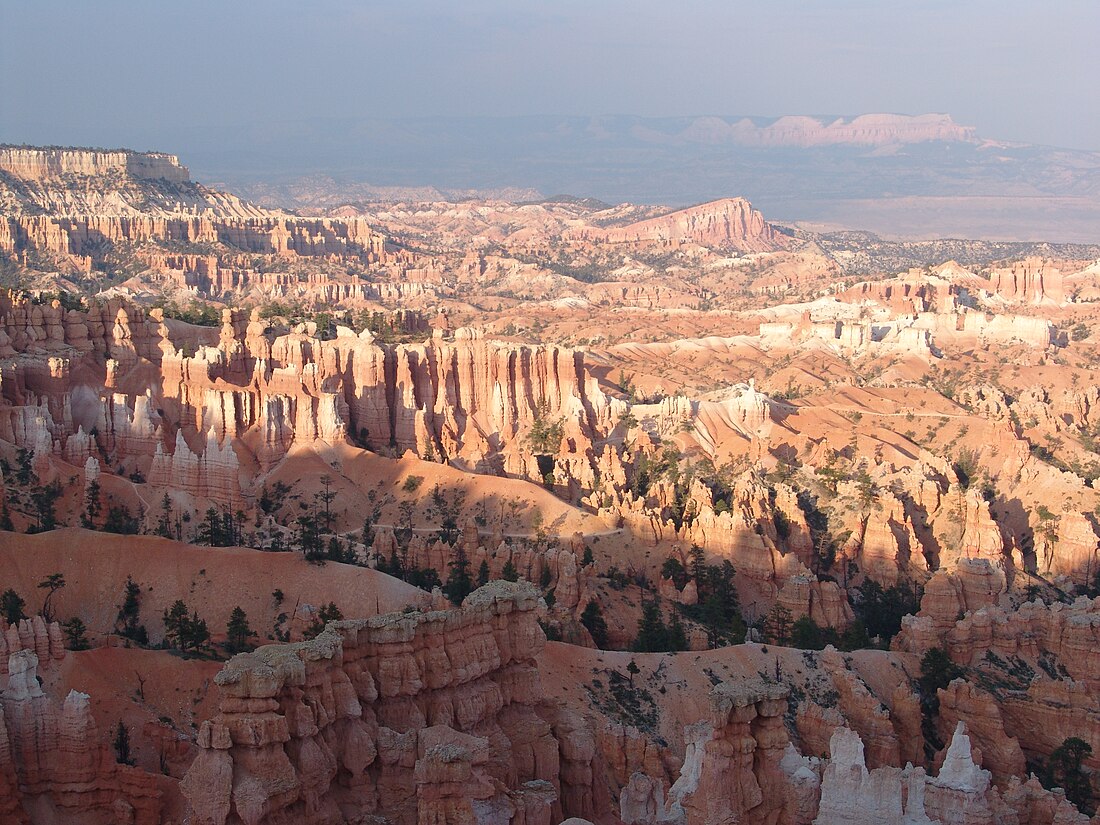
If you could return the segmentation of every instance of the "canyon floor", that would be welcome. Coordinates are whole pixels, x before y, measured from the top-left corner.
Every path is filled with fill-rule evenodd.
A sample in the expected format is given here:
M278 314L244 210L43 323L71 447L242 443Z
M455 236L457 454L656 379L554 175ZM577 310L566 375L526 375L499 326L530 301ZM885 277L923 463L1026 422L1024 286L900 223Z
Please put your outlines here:
M204 187L171 155L0 146L0 662L0 821L34 825L336 825L342 823L573 825L911 823L1044 825L1099 822L1100 686L1100 245L947 240L909 241L777 225L741 197L677 209L579 199L333 201L296 213Z

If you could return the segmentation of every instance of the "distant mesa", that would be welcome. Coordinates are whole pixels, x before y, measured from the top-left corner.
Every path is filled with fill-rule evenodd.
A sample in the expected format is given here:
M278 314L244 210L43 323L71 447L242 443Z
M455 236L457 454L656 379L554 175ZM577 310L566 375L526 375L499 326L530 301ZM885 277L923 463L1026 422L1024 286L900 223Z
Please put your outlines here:
M24 180L39 181L60 177L67 174L101 176L112 172L124 174L137 179L163 179L173 183L187 183L190 179L188 168L180 164L176 156L163 153L144 153L127 150L110 150L58 147L39 148L33 147L0 146L0 171Z
M790 240L765 220L762 214L743 198L727 198L706 203L623 226L604 229L586 227L576 232L579 239L615 244L625 243L673 245L688 243L709 247L747 252L775 251L787 247Z
M841 117L829 120L806 116L784 116L767 125L761 125L746 117L732 123L720 117L699 117L679 135L686 141L699 143L732 143L747 146L770 147L803 147L849 145L875 146L940 141L975 142L977 138L975 128L957 125L948 114L927 114L915 116L891 114L867 114L848 119Z

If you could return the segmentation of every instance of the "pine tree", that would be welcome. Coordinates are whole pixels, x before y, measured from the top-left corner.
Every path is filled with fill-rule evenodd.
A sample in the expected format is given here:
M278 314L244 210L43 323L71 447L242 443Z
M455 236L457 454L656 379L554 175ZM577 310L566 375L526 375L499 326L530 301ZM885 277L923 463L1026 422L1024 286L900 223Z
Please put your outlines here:
M80 617L74 617L64 622L62 627L66 637L69 649L74 651L85 650L89 649L89 643L86 637L86 628Z
M166 641L174 647L183 650L187 644L188 628L188 608L182 600L176 600L172 606L164 611L163 620Z
M199 618L196 612L192 612L184 624L184 643L181 649L183 650L192 649L199 650L206 646L210 636L206 621Z
M1062 744L1052 752L1047 767L1045 779L1048 787L1061 787L1065 792L1067 799L1072 802L1083 812L1090 814L1095 810L1091 804L1093 794L1089 776L1082 768L1083 763L1092 754L1092 747L1080 737L1071 737L1064 740Z
M486 560L482 560L478 571L477 582L479 587L484 585L489 581L490 575L490 571Z
M686 631L679 614L674 612L670 620L668 628L669 651L687 651L689 647Z
M236 606L233 610L227 624L227 646L230 651L235 653L247 649L249 637L255 635L249 625L246 614L240 606Z
M444 590L445 594L453 604L460 605L472 589L472 584L469 569L469 562L465 550L461 545L456 545L455 558L449 563L450 571Z
M693 544L690 550L689 557L689 565L692 576L699 586L705 577L705 570L706 566L705 551L699 545Z
M790 639L791 623L791 613L789 609L777 602L767 617L766 631L770 639L775 643L781 645L787 645Z
M590 634L597 648L603 649L607 643L608 629L606 621L603 616L602 611L598 602L591 599L583 610L580 621Z
M134 765L134 760L131 754L130 738L128 729L120 719L117 726L115 737L113 741L117 762L126 765Z
M8 624L16 624L27 617L24 611L25 606L25 602L14 590L10 588L0 595L0 614Z
M332 478L329 474L325 474L320 479L324 489L315 495L315 500L323 505L323 516L321 517L324 532L331 534L332 530L333 516L331 512L331 505L337 495L335 491L331 490Z
M643 604L642 615L638 625L638 631L632 649L637 652L660 652L669 650L668 629L664 623L658 603L653 600Z
M113 506L109 508L107 516L101 529L105 532L126 535L136 535L140 530L140 523L125 506Z
M633 658L629 662L626 669L629 675L629 683L632 688L634 684L634 676L640 673L640 669Z
M98 518L102 509L100 484L97 480L93 480L87 485L85 493L85 509L81 516L81 526L90 529L95 529Z
M312 562L324 562L324 551L321 538L321 533L317 518L312 515L308 514L299 517L296 521L297 529L295 536L296 543L306 559Z
M331 601L326 605L321 606L311 625L304 633L305 638L314 638L324 630L328 622L342 620L343 616L342 612L333 601Z
M172 513L173 509L171 499L166 491L161 502L161 514L158 518L157 526L155 532L159 536L170 539L173 537L172 528Z
M41 613L47 623L52 622L52 599L55 593L66 586L66 582L62 573L58 572L49 575L36 586L40 589L46 589L48 592L44 600Z
M505 564L502 570L502 579L511 582L516 582L518 579L518 573L513 563L510 558Z
M124 587L124 600L118 611L115 625L120 635L131 639L139 644L144 645L148 643L148 636L145 626L138 623L140 615L140 600L141 592L140 587L129 575Z

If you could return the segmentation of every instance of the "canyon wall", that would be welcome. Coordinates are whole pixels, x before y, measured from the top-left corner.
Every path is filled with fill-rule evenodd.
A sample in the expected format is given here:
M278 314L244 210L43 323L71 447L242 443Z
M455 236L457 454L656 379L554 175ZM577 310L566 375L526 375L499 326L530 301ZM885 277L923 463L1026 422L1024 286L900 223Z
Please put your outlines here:
M567 809L569 776L562 769L562 747L540 712L542 697L535 662L545 640L536 620L538 592L526 583L493 582L470 595L459 609L442 612L391 614L364 620L334 622L314 640L293 645L270 646L232 658L215 680L221 692L220 712L199 730L200 753L181 784L197 824L342 823L349 814L371 813L397 823L464 823L491 813L500 822L548 825L574 813Z
M39 181L66 175L107 176L112 173L121 174L140 179L160 179L181 184L190 180L188 168L181 166L176 156L162 153L142 153L126 150L109 150L62 148L33 148L0 146L0 171L24 180Z
M485 340L459 331L453 342L434 337L418 344L378 345L369 332L357 335L342 327L334 340L320 341L304 329L273 337L259 316L226 310L221 330L180 326L116 300L78 311L9 297L0 300L0 354L15 358L1 376L0 436L43 456L55 454L82 466L93 453L138 469L155 484L182 483L187 490L226 503L236 502L249 479L239 477L241 449L253 454L264 473L280 461L292 444L354 439L377 450L395 449L446 456L460 467L535 478L543 477L526 437L537 422L561 421L561 441L541 447L553 456L563 489L594 485L592 440L613 428L621 404L606 397L586 373L579 353L561 347L525 346ZM149 367L156 369L157 380L149 382Z
M0 696L0 820L19 825L30 823L74 822L83 825L162 825L164 792L171 792L174 783L132 766L118 763L113 752L100 742L99 732L91 713L89 695L72 690L62 704L43 692L37 674L39 657L26 648L9 656L7 664L7 686Z

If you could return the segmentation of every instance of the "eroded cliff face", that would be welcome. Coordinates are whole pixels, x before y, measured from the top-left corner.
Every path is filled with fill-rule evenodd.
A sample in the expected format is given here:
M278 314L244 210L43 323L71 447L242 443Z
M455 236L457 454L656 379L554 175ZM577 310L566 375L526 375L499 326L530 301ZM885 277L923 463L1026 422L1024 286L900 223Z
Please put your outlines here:
M81 311L9 298L1 304L0 353L11 361L2 377L5 408L0 416L0 437L34 452L40 461L53 454L81 467L92 457L141 472L155 485L170 486L232 506L253 493L249 464L264 473L279 463L293 446L352 440L371 448L450 458L454 465L477 471L541 479L544 474L535 453L546 453L563 492L592 488L597 467L593 441L611 430L624 405L605 396L585 370L580 354L565 348L505 344L458 332L453 341L434 337L421 344L378 345L369 332L358 335L342 328L335 339L323 342L303 328L275 336L257 316L226 310L221 331L172 326L155 310L148 315L134 305L110 302ZM528 437L538 421L560 437L535 444Z
M161 825L164 790L171 791L172 784L138 768L117 763L114 755L100 740L98 729L90 711L90 696L73 689L61 703L42 691L38 678L39 657L28 648L7 656L7 687L0 696L0 813L5 823L35 823L76 822L104 825L121 822L136 825Z
M157 153L0 147L0 252L23 260L27 254L44 255L86 272L113 248L136 250L148 246L190 246L219 247L230 253L290 257L338 256L370 263L385 256L385 239L361 219L302 218L257 207L230 194L214 191L191 181L187 170L174 156ZM186 262L153 255L146 260L155 269L172 272L174 262L183 273L180 280L186 283ZM248 280L247 268L237 269Z
M353 815L373 814L399 823L460 823L490 812L496 821L547 825L571 814L569 787L578 771L564 772L562 766L576 761L545 719L535 661L545 639L536 621L538 594L529 584L494 582L470 594L460 609L431 613L415 612L333 623L315 640L294 645L270 646L233 658L216 679L222 695L219 713L199 731L199 754L181 785L199 823L338 823Z
M790 245L789 240L764 220L763 215L741 197L720 200L620 227L603 230L588 228L574 233L579 238L613 244L620 243L649 244L672 246L688 243L746 252L773 251Z
M783 720L788 702L789 688L755 678L716 684L709 697L710 717L688 726L684 732L684 759L677 778L665 796L663 777L637 769L621 787L618 816L626 825L716 825L724 823L808 825L817 809L820 790L820 766L817 760L802 758L791 744Z
M931 647L943 646L955 662L969 669L967 681L957 680L939 692L941 727L966 720L981 751L982 764L1000 780L1011 775L1022 776L1026 757L1046 758L1070 736L1088 741L1095 754L1100 748L1100 729L1093 705L1100 681L1094 654L1100 632L1100 601L1081 597L1071 604L1028 602L1016 608L986 604L969 608L961 618L938 615L938 599L925 595L928 610L904 619L902 631L893 643L896 649L922 654ZM1098 764L1094 756L1087 759L1089 765Z
M1085 825L1090 820L1065 799L1064 794L1043 789L1034 778L1024 782L1016 777L1000 788L992 786L990 773L975 764L966 725L960 721L955 730L939 773L933 777L920 767L881 767L868 771L865 761L863 744L857 734L845 728L837 729L830 742L831 757L821 779L821 804L813 825L858 825L889 822L907 825L993 825L997 823Z
M84 176L109 176L113 174L123 174L142 179L158 179L178 183L190 181L187 167L181 166L176 156L162 153L143 153L126 150L113 151L92 149L60 148L39 148L4 146L0 150L0 171L26 181L42 181L67 175Z

